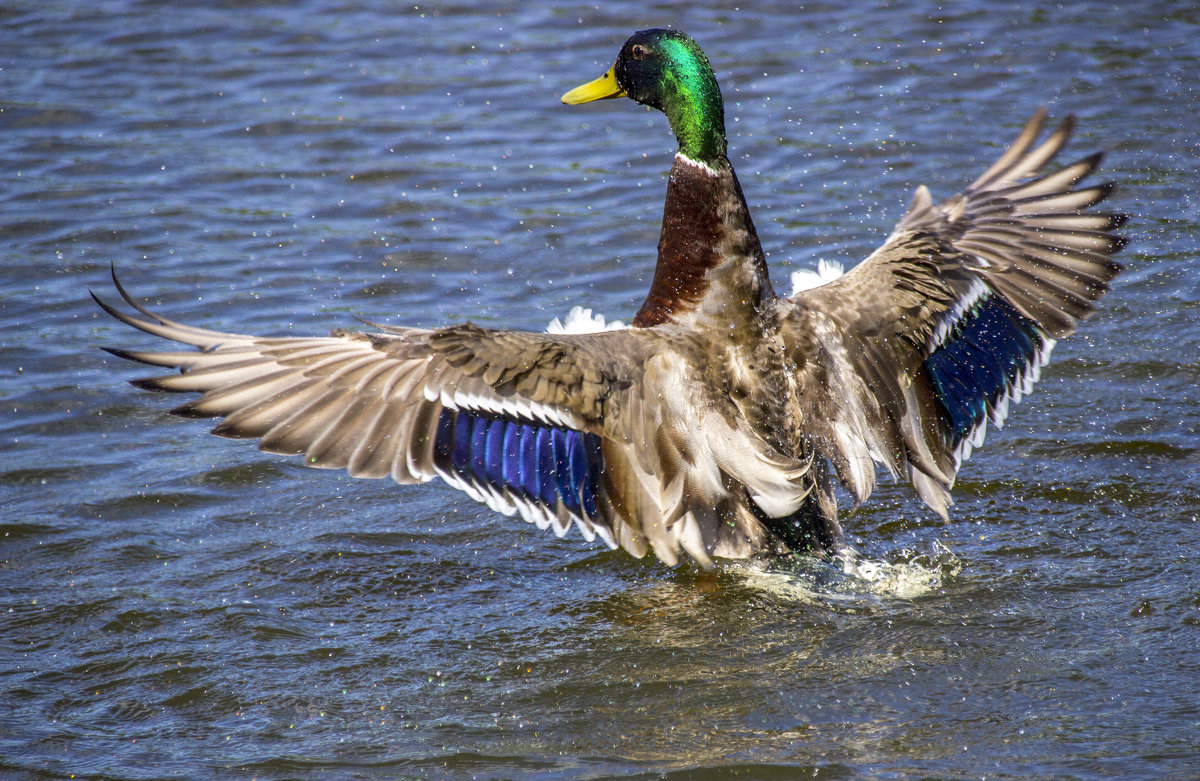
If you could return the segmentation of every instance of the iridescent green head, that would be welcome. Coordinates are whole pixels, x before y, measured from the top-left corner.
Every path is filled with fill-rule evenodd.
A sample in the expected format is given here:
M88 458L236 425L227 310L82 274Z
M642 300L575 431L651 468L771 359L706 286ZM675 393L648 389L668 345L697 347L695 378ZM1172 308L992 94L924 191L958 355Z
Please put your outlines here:
M664 112L685 156L702 163L711 164L726 154L726 142L721 94L711 67L705 55L691 37L679 31L666 29L652 29L637 32L624 44L614 66L602 77L568 92L562 99L564 103L573 104L606 98L627 96L639 103L656 108Z

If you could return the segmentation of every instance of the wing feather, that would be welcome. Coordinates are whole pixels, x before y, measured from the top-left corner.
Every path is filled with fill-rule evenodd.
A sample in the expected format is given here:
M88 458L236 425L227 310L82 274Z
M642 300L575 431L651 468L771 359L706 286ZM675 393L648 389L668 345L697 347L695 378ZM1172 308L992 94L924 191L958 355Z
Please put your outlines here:
M906 476L929 506L945 517L954 479L961 462L984 441L987 423L1001 426L1011 404L1029 393L1056 340L1070 334L1092 311L1121 267L1111 258L1125 243L1114 231L1126 221L1123 215L1085 212L1112 194L1113 184L1078 186L1101 163L1099 152L1053 171L1043 172L1068 142L1075 122L1069 117L1039 143L1047 115L1039 109L1002 156L961 194L935 205L926 187L918 188L908 210L884 245L849 273L828 284L798 293L787 301L784 336L795 358L800 394L812 411L804 427L820 453L830 460L843 483L860 502L873 485L873 462Z
M714 411L705 387L686 367L703 362L704 348L686 335L651 329L556 335L487 330L470 324L435 330L389 328L373 333L336 332L323 338L265 338L198 329L163 318L136 301L116 283L132 315L97 299L105 311L134 328L199 350L130 351L113 349L112 354L180 372L133 381L145 389L199 394L172 411L184 416L221 418L212 431L221 436L258 439L262 451L302 456L305 466L348 470L352 476L418 483L438 477L503 514L516 515L561 537L574 525L587 538L621 546L639 557L651 549L669 565L686 555L709 567L715 553L749 555L763 545L767 534L746 503L757 502L768 509L791 511L805 494L800 479L806 467L778 454L744 423L730 427L728 411Z

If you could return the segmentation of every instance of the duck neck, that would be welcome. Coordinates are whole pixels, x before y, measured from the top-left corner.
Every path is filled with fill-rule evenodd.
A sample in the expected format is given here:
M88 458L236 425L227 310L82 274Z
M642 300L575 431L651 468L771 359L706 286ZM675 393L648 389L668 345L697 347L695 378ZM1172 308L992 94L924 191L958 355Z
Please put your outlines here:
M671 169L658 248L658 258L651 289L633 321L634 327L648 327L668 322L705 321L732 325L755 318L764 300L773 298L764 255L737 177L724 153L701 162L684 151L681 137L681 149Z
M726 158L727 150L723 101L716 77L707 58L691 38L683 37L664 37L659 44L670 67L663 69L649 104L659 108L666 116L679 145L679 152L691 160L713 167Z
M695 80L681 83L667 101L663 109L679 145L679 153L691 160L712 167L727 156L727 143L724 126L723 103L714 78L710 84Z

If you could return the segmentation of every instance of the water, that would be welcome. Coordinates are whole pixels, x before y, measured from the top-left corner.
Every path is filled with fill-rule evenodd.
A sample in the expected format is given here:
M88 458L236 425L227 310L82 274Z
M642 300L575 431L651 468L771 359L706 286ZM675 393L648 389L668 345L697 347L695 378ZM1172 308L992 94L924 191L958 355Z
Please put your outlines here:
M1198 234L1200 18L1183 3L1023 5L755 7L663 3L433 5L371 2L82 3L14 0L0 8L0 279L0 506L0 778L337 777L1195 778L1200 775L1200 390ZM1126 273L1079 336L1061 343L1037 392L962 470L951 525L941 525L904 487L887 483L845 524L861 559L838 568L807 561L728 565L709 575L541 533L440 486L403 487L308 470L164 413L177 400L141 393L124 382L145 372L96 348L152 344L98 313L85 291L108 292L111 261L135 294L184 322L266 334L311 334L353 324L352 314L399 324L477 323L539 329L578 302L627 321L648 285L671 147L663 118L622 100L568 109L557 96L606 68L630 31L670 22L695 34L714 61L726 95L732 151L778 282L824 258L853 263L881 241L920 182L947 196L983 169L1040 103L1081 119L1075 152L1110 149L1103 174L1124 184L1113 205L1132 214Z

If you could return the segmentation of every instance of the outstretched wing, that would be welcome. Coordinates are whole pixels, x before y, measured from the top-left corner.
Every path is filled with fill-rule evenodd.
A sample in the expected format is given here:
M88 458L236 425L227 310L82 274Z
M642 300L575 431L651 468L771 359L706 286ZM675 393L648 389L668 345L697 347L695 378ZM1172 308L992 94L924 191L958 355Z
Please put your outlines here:
M960 464L983 440L988 422L1001 427L1010 405L1029 393L1056 340L1072 333L1080 320L1089 316L1121 267L1110 258L1124 243L1115 233L1125 216L1087 212L1111 193L1113 184L1079 186L1101 161L1100 152L1049 173L1041 173L1067 143L1075 124L1070 116L1039 144L1046 112L1039 110L1000 159L962 193L935 206L926 187L919 187L909 209L882 247L842 278L793 296L784 332L797 364L800 391L811 416L803 423L806 434L832 462L844 484L861 503L874 487L874 461L909 479L927 503L945 518L951 487Z
M199 349L148 352L108 349L117 356L182 372L133 382L144 389L202 394L172 411L183 416L224 418L212 431L223 436L259 439L260 450L303 457L306 466L348 470L352 476L415 483L439 477L500 512L564 534L573 523L589 541L597 536L640 557L650 546L667 564L675 564L682 549L707 566L711 555L747 555L762 544L764 533L757 519L733 500L749 496L768 512L792 512L803 497L795 464L777 456L754 434L694 419L696 405L681 404L688 372L664 334L646 329L556 335L491 330L468 324L433 330L399 328L367 333L336 332L323 338L265 338L206 330L170 321L140 306L113 278L120 293L142 318L95 299L109 314L134 328ZM697 430L705 431L698 442L679 443Z

